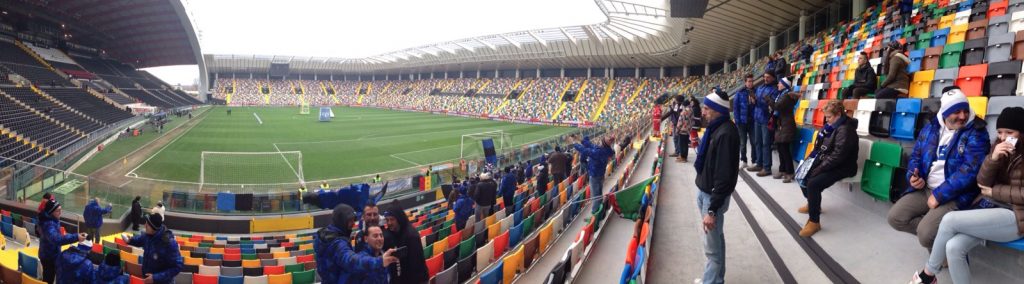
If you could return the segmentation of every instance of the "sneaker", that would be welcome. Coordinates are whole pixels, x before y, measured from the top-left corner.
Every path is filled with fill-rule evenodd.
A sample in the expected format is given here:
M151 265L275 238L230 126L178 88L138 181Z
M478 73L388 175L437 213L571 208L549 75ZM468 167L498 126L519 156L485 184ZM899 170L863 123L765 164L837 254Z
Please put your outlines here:
M755 165L746 169L749 172L758 172L762 170L762 167L757 165Z
M746 169L748 166L747 162L741 162L740 167L739 167L742 171L742 169Z
M756 176L761 177L769 176L773 174L769 171L767 171L763 169L756 174Z
M821 226L818 222L808 221L799 233L800 237L810 237L812 236L816 233L821 230Z
M917 272L915 272L910 282L907 283L912 284L936 284L937 282L937 277L933 276L929 276L925 274L923 270ZM931 279L926 279L926 278L930 278Z
M784 175L782 172L777 172L772 175L773 179L779 180L777 179L782 179Z

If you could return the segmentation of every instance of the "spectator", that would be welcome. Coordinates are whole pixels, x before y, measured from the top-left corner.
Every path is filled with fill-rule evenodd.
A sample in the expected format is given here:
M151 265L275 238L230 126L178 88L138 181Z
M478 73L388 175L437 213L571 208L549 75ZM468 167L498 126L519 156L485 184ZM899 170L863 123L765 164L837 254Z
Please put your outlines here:
M809 214L809 219L799 234L804 237L809 237L820 230L820 217L822 192L841 179L854 176L858 171L856 163L848 162L858 157L859 145L856 130L858 122L855 118L848 117L840 100L833 100L823 107L825 119L827 123L818 134L816 145L810 156L814 160L810 166L810 170L800 185L803 194L807 201L806 205L798 209L799 213Z
M535 190L538 195L542 195L546 193L549 185L549 176L547 167L544 163L540 163L535 166L535 171L537 175L535 179L536 184L535 186Z
M943 269L943 261L948 261L949 273L954 283L970 283L970 272L966 254L972 249L988 240L1000 242L1010 242L1021 238L1024 234L1024 164L1021 159L1024 155L1024 148L1019 140L1024 129L1024 108L1012 107L1003 110L996 123L998 137L991 154L986 155L977 177L981 196L974 201L983 209L951 212L942 218L937 235L924 269L915 274L911 283L935 283L935 275Z
M100 207L99 202L99 198L94 198L87 204L83 214L85 221L85 231L88 235L90 240L94 243L100 243L100 229L103 224L103 216L110 213L112 210L112 205L108 203L108 207L104 208Z
M525 166L523 162L519 162L514 170L515 171L516 183L517 186L522 184L525 183L526 178L525 171Z
M61 204L54 199L48 199L42 212L38 217L41 234L38 255L40 261L43 269L43 280L48 283L54 283L56 272L56 263L60 250L61 246L83 241L86 239L85 234L81 233L77 235L73 234L60 235L60 217L62 213Z
M141 198L140 196L136 196L133 200L131 205L131 209L128 216L129 220L132 225L132 231L139 231L139 225L143 223L143 214L142 207L140 202Z
M907 177L910 187L903 191L902 195L888 212L888 222L894 229L917 235L921 245L927 248L931 248L941 220L946 213L956 210L968 209L978 193L976 175L990 147L985 121L977 117L969 105L965 95L957 86L944 88L939 113L919 133L908 162Z
M350 245L351 230L355 221L355 212L349 205L340 204L334 207L332 215L332 223L326 227L318 230L314 237L314 249L316 257L317 269L323 283L354 283L362 280L369 281L372 276L387 278L386 267L397 261L392 255L393 249L388 251L381 257L374 257L354 251ZM368 248L374 244L368 244Z
M910 76L907 71L907 66L911 61L903 54L905 47L898 42L890 42L887 52L886 61L886 65L887 73L885 81L882 82L879 89L875 92L875 97L881 99L892 99L898 96L905 97L909 91Z
M176 275L181 271L183 264L178 245L175 239L173 232L164 226L162 216L158 214L150 214L146 219L145 232L137 235L129 239L125 237L129 245L142 248L144 250L142 262L142 272L144 275L143 281L146 283L173 283Z
M455 223L457 230L462 230L465 226L470 216L474 214L474 202L468 193L466 188L462 185L457 188L453 189L451 195L454 196L455 202L453 207L452 207L455 214ZM510 203L505 206L511 206ZM505 181L504 177L502 181Z
M690 135L690 130L692 127L692 110L690 109L691 101L683 97L680 109L680 113L678 116L674 130L676 134L674 138L674 144L675 152L678 153L676 160L678 162L686 163L688 158Z
M662 114L659 121L655 122L656 124L660 124L662 120L668 119L671 123L672 127L671 131L673 138L674 152L668 156L675 157L677 161L684 160L685 158L682 153L688 147L681 147L679 143L683 143L680 138L682 138L682 134L678 132L680 122L679 118L682 114L683 109L685 108L684 103L687 102L686 98L681 95L676 95L672 103L669 107L669 111ZM687 127L684 131L688 133L689 129Z
M805 43L800 50L800 54L801 58L805 63L806 64L810 64L811 62L811 58L814 51L814 47L809 43Z
M614 153L611 147L613 139L607 138L596 145L591 142L589 137L584 137L581 143L575 143L573 145L577 152L588 161L587 168L589 179L589 184L591 192L590 196L597 199L593 201L592 213L596 213L603 202L603 184L607 163Z
M751 151L756 153L753 128L754 126L752 114L755 103L754 77L751 73L744 76L744 86L734 94L732 104L733 117L740 137L740 167L744 169L748 167L747 146L749 138L751 145ZM751 154L752 164L757 164L759 156Z
M556 184L561 182L567 177L568 167L568 157L562 150L560 146L555 146L554 150L549 156L547 161L548 163L549 170L553 180Z
M777 98L778 94L776 83L776 79L774 71L766 71L763 77L763 84L757 88L755 92L754 118L755 128L754 126L755 140L754 146L757 164L753 167L747 169L748 171L757 173L757 176L762 177L771 175L772 162L771 153L772 137L770 128L772 117L772 113L769 106Z
M356 236L356 240L361 240L367 231L366 228L373 226L384 226L384 218L379 213L379 208L374 202L367 202L364 207L358 228L359 226L359 232ZM362 251L363 247L365 244L361 242L356 243L355 251Z
M772 103L771 108L774 114L775 128L774 139L780 162L779 169L773 176L774 179L783 179L783 183L788 183L792 182L794 173L794 166L792 150L792 143L795 138L797 130L794 115L794 109L799 99L799 94L791 92L790 84L788 79L784 78L778 82L778 90L780 94Z
M693 142L691 147L697 147L697 139L699 131L703 124L702 121L702 117L701 106L697 99L691 95L690 98L691 117L690 124L690 134L689 136Z
M789 65L782 50L776 51L774 69L778 79L788 78L790 69Z
M119 254L116 252L110 252L105 255L104 262L100 264L96 274L96 283L101 284L128 284L129 282L128 276L124 274L121 268L121 260Z
M497 185L491 177L491 173L487 172L482 172L479 176L480 181L472 188L474 190L471 192L476 206L476 216L477 220L482 220L491 214L491 208L495 205L497 192Z
M385 250L383 252L384 239L383 230L380 226L372 225L366 228L366 233L360 241L365 244L365 248L359 252L360 256L385 259ZM373 266L364 272L355 274L351 279L356 281L352 283L385 284L389 283L389 274L386 267L388 264L386 263L380 266ZM386 257L392 259L392 262L398 261L396 257L388 255ZM387 251L394 255L394 249Z
M852 86L851 86L843 90L842 99L860 99L877 88L877 77L874 70L869 62L867 53L861 52L858 57L858 66L855 73L855 78Z
M510 167L505 167L505 174L502 176L499 188L500 193L503 199L503 203L506 209L506 213L513 213L507 208L514 208L514 195L517 187L516 182L516 172Z
M397 255L396 267L389 270L392 283L426 283L428 280L428 271L426 267L425 258L419 234L411 225L407 216L403 210L396 206L392 206L386 209L385 214L387 226L387 231L385 235L389 234L393 237L385 237L384 249L395 248L405 248L405 253L402 255ZM325 281L322 283L329 283Z
M57 281L62 284L92 284L96 278L96 272L91 261L87 258L93 244L88 240L84 240L75 246L71 246L60 253L58 261L56 265L57 273Z
M738 176L739 150L739 135L735 126L729 118L729 110L728 95L719 91L705 96L702 114L709 123L698 149L696 159L694 163L697 175L695 183L699 190L697 204L702 214L702 225L704 232L704 250L707 257L707 263L702 278L694 283L724 283L725 267L725 244L723 223L724 215L728 208L731 195L734 191Z

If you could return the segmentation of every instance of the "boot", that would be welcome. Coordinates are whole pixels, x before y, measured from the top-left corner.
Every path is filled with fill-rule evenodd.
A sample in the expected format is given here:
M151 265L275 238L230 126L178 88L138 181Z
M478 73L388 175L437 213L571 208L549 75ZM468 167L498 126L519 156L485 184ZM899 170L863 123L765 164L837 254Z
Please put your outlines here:
M801 231L800 230L799 235L802 237L810 237L814 235L816 233L821 230L821 226L818 222L808 221Z
M676 159L674 159L678 162L681 162L685 160L684 158L680 156L676 156Z
M678 161L682 163L687 163L688 159L687 161L687 158L682 158Z
M757 165L755 165L746 169L749 172L758 172L762 170L762 167Z
M761 177L769 176L773 174L769 171L763 169L757 173L756 176Z
M783 176L783 183L792 183L794 179L794 176L788 174Z
M808 214L809 212L809 205L805 204L805 205L799 208L798 209L798 213L804 214Z
M772 175L773 179L779 180L777 179L782 179L784 175L782 172L777 172Z

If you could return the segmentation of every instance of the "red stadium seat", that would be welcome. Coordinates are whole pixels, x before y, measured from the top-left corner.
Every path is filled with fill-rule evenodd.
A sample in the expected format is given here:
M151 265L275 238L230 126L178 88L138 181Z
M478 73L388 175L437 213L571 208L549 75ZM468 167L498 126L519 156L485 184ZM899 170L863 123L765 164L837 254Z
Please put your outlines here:
M973 97L982 96L982 91L984 83L984 79L987 74L988 64L975 64L977 65L964 66L960 68L956 85L962 89L966 96Z
M444 254L439 254L427 259L426 263L428 270L428 277L432 277L442 270L444 269Z

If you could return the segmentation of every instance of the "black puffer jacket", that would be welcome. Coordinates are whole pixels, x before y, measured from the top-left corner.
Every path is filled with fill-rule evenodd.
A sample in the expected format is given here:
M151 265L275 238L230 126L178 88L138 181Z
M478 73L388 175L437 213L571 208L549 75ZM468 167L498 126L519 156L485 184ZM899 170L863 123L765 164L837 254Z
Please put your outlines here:
M474 188L474 192L471 194L473 198L477 205L482 206L493 206L495 203L497 195L497 184L494 180L490 178L486 178L477 183Z
M856 131L858 124L857 119L850 117L846 117L846 122L834 130L833 134L816 143L818 153L812 166L809 176L815 176L821 173L835 171L841 173L843 177L850 177L855 176L858 170L856 161L859 150L859 139Z
M776 143L788 143L793 142L796 135L797 129L794 114L794 108L797 104L798 98L796 93L787 93L780 96L772 105L772 110L780 114L776 118L776 127L773 141Z

